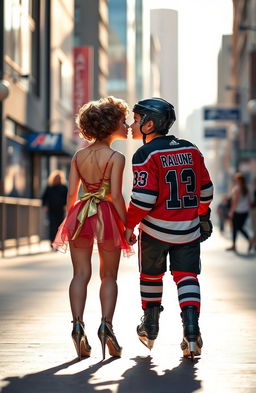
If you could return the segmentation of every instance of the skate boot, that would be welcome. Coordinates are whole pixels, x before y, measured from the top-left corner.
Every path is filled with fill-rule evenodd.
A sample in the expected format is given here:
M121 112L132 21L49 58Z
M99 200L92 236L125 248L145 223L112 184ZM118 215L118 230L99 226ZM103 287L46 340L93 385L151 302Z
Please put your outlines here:
M182 310L181 314L183 325L183 340L181 344L181 348L183 352L183 357L190 357L193 361L195 356L201 355L201 349L203 345L203 341L202 340L198 323L199 314L196 310L196 307L191 305L192 306L185 306Z
M154 344L154 341L157 337L159 329L159 320L160 312L163 311L163 307L160 305L151 305L151 306L144 309L144 314L141 319L141 324L137 326L137 333L141 342L151 350Z

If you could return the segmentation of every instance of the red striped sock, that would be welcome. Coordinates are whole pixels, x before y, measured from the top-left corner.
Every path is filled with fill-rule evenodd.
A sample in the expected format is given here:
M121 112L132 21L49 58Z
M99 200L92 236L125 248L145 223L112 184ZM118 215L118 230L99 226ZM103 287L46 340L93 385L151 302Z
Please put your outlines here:
M178 295L179 304L181 309L187 305L191 305L195 306L198 312L200 312L200 288L196 273L175 271L172 271L173 279L177 285Z
M151 305L157 304L161 305L163 288L163 278L164 274L156 275L149 275L142 273L140 275L140 291L141 295L142 307L144 309Z

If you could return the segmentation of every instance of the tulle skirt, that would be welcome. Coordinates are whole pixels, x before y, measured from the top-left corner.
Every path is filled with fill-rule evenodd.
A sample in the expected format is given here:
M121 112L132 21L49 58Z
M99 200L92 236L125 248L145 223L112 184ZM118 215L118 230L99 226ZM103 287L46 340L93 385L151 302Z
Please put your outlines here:
M133 248L129 245L127 243L124 236L124 226L115 209L112 203L108 201L102 201L98 204L97 213L90 217L86 217L79 234L73 241L72 238L76 231L79 224L79 222L77 218L85 202L79 200L69 211L66 217L59 227L53 244L53 248L63 252L66 252L69 243L76 248L88 248L92 246L95 240L105 251L113 251L118 248L123 250L123 255L128 256L134 254Z

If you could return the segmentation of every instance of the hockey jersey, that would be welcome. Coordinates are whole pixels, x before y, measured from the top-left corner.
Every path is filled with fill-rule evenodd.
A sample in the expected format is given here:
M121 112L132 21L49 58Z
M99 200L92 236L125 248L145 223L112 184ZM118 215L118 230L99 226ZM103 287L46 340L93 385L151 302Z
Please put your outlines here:
M155 138L138 149L132 159L133 171L133 190L127 214L127 228L133 229L140 222L139 228L153 237L166 242L177 244L187 243L198 239L200 235L199 215L207 212L213 197L213 186L208 171L205 166L203 156L197 147L190 142L169 135Z

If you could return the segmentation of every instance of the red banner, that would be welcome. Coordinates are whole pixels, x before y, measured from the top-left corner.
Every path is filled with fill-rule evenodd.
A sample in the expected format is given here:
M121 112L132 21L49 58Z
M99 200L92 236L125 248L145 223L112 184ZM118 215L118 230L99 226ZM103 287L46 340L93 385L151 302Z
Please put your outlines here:
M93 73L93 47L87 46L83 46L79 47L74 47L74 72L73 95L73 112L74 120L76 116L80 107L92 99ZM76 125L74 127L74 138L77 139L78 131Z

